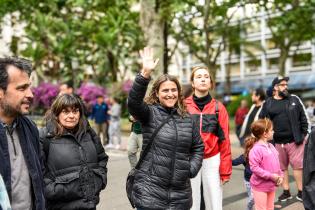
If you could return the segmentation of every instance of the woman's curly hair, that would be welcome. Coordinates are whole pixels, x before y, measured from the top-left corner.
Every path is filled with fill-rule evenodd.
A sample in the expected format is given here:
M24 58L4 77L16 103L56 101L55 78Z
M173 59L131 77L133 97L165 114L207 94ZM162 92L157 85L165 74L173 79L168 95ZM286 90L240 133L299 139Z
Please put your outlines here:
M160 103L158 97L159 87L160 89L161 84L167 81L171 81L175 83L177 87L178 93L178 100L175 105L174 108L177 108L178 113L182 116L186 115L187 113L186 107L184 101L184 97L182 92L182 88L177 78L174 76L167 74L163 74L157 78L153 84L153 85L148 97L145 98L145 102L152 105L154 104L158 104Z

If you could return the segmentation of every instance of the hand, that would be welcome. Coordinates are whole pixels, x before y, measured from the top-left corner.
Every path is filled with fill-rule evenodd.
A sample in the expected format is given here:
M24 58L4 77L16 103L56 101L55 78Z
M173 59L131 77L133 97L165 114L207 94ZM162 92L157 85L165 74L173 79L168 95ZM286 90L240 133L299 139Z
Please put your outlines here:
M272 180L276 183L277 183L280 177L278 174L272 174Z
M278 186L282 185L283 179L283 177L279 177L279 178L276 184Z
M307 133L304 138L304 142L308 142L307 141L309 137L309 134Z
M142 66L141 75L145 77L145 78L149 78L151 73L154 69L159 61L159 59L154 60L153 55L153 49L149 47L146 47L142 50L140 50L140 54L142 61Z
M221 186L222 186L229 182L229 180L221 180Z

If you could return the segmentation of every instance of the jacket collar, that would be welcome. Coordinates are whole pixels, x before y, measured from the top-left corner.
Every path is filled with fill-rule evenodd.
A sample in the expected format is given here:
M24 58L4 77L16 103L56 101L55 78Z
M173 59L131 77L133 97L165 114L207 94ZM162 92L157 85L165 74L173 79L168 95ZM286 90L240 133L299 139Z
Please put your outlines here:
M156 107L159 109L157 110L163 111L161 112L169 115L170 114L172 115L177 114L177 108L169 108L165 107L160 104L156 104Z

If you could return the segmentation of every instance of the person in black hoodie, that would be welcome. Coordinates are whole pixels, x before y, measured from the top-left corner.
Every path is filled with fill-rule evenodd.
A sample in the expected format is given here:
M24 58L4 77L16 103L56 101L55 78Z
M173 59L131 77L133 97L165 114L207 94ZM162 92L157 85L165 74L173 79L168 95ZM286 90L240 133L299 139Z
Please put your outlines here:
M284 171L284 178L282 186L283 188L283 193L278 198L279 201L283 202L293 198L290 193L288 164L290 164L293 170L293 173L298 190L298 192L295 198L302 202L302 183L303 157L305 141L307 138L310 131L310 127L305 108L300 98L296 95L290 94L288 86L289 84L289 77L278 76L272 81L273 95L266 100L259 115L259 119L268 118L273 122L274 128L274 134L273 138L275 146L279 154L280 165L282 170Z
M141 73L136 76L134 83L128 97L128 108L131 115L141 122L143 135L143 150L153 140L152 144L135 175L132 190L133 201L137 209L151 209L160 210L173 209L188 210L192 205L192 191L190 182L190 178L195 177L200 169L202 163L204 147L199 133L191 118L187 113L184 105L181 91L181 87L176 77L166 74L158 77L154 83L148 97L143 101L151 77L150 76L157 63L153 58L153 51L149 47L140 52L142 58L143 66ZM151 136L160 125L163 125L154 138L151 140Z
M40 132L40 137L42 153L45 168L44 173L45 194L47 202L47 209L54 210L70 210L75 209L88 210L96 209L96 206L99 202L99 192L104 189L107 183L107 166L108 157L105 153L100 140L94 131L89 125L83 113L83 108L81 100L77 97L71 94L63 94L58 96L52 105L46 116L46 126Z

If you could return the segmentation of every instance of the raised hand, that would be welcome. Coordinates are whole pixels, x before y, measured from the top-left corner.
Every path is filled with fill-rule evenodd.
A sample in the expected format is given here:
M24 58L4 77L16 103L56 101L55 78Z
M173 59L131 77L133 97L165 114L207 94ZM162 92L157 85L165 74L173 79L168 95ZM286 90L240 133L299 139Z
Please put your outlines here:
M155 59L154 61L153 53L153 49L149 47L146 47L142 50L140 50L140 54L142 61L142 66L141 75L145 77L145 78L149 78L152 71L153 71L157 64L159 60L160 59Z

